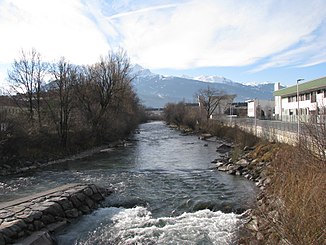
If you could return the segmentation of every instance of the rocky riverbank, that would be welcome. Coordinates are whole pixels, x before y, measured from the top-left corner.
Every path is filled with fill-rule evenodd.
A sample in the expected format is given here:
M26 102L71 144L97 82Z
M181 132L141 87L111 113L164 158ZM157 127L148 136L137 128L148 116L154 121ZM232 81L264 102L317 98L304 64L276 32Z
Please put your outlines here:
M31 196L0 204L0 245L11 244L20 240L18 243L25 244L34 244L35 240L39 240L37 244L55 244L52 240L50 233L64 226L72 220L84 214L88 214L98 206L102 200L111 193L109 190L104 189L92 184L70 184ZM27 236L32 236L27 238Z
M272 218L278 215L276 204L268 197L265 188L272 183L269 175L271 168L271 163L273 158L281 146L281 144L275 143L264 143L259 144L255 147L246 147L241 150L229 144L222 143L217 146L217 150L221 155L221 157L213 160L212 162L218 170L230 174L244 177L255 182L260 191L257 197L256 207L245 214L245 224L241 232L241 236L239 244L248 244L252 245L267 244L273 235L273 231L269 224L268 219Z

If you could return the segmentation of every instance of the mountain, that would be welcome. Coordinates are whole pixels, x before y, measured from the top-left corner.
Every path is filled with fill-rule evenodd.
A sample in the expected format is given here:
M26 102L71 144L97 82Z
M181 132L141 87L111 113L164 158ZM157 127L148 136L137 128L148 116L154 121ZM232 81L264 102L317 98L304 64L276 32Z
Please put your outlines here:
M193 78L186 76L179 77L173 76L165 76L153 73L149 70L145 69L138 65L133 66L133 74L135 78L133 81L133 85L142 103L147 107L164 107L165 104L171 102L178 102L183 101L191 103L196 101L195 94L201 89L207 89L208 86L212 88L222 90L229 94L233 94L237 95L235 99L236 102L242 102L251 99L262 99L267 100L274 99L272 94L274 90L274 83L269 83L254 85L247 85L235 82L227 78L216 76L201 76Z

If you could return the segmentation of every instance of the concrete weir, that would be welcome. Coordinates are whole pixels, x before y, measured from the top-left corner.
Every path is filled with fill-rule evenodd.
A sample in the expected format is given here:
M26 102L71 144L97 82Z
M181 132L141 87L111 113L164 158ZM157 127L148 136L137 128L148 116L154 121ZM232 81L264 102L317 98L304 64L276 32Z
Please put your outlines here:
M99 187L93 184L69 184L63 186L30 196L3 203L0 203L0 245L15 244L35 244L55 244L52 239L50 234L54 231L68 223L73 219L90 212L95 209L104 198L110 194L110 191Z

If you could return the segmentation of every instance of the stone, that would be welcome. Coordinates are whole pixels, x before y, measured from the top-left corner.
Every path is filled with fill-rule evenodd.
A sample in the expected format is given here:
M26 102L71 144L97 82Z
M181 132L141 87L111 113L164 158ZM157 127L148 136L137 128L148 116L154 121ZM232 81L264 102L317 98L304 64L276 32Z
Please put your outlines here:
M236 165L244 166L248 166L249 164L249 162L245 159L240 159L240 160L236 162Z
M67 218L76 218L80 215L78 215L78 210L74 208L73 209L67 210L65 212Z
M61 191L57 191L59 192L52 193L46 197L49 199L57 197L59 197L64 193Z
M258 230L258 223L256 218L252 217L252 219L246 224L245 225L246 228L252 231L257 232L258 232L259 228Z
M82 204L80 200L78 198L76 194L73 194L70 198L70 200L75 208L77 208L81 206Z
M12 238L15 236L15 232L11 229L9 228L11 227L0 227L0 233L4 235L5 237Z
M35 199L31 202L36 203L40 203L46 200L46 197L41 197L36 199Z
M93 192L91 188L87 187L83 190L83 193L87 195L88 196L94 195L93 194Z
M97 185L92 184L88 186L92 189L92 190L94 194L99 192L96 186Z
M66 198L62 198L56 203L60 204L60 205L64 211L69 210L73 208L73 204Z
M15 215L15 213L11 211L4 209L5 210L1 210L0 213L0 217L1 219L5 219L11 217Z
M45 227L44 223L42 221L36 220L32 223L34 224L34 228L36 231L40 230Z
M227 173L233 175L235 174L236 170L232 169L230 170L228 170Z
M0 233L0 245L2 245L6 244L6 242L3 234Z
M12 216L7 218L3 221L7 222L10 222L15 220L16 219L15 216Z
M96 202L100 201L104 199L101 194L97 193L93 195L92 196L91 198Z
M262 241L264 240L264 237L262 233L261 232L257 232L256 236L257 240Z
M66 226L67 224L67 220L62 220L64 221L60 221L53 223L52 223L46 226L46 229L51 232L57 231L58 230Z
M19 220L21 219L17 220L16 226L17 224L21 229L25 229L27 226L27 224L23 221L25 220Z
M18 238L20 238L24 236L25 236L25 232L24 231L20 231L17 235Z
M42 216L41 219L41 220L45 225L50 224L55 222L55 218L50 214L46 214Z
M77 198L82 202L85 200L86 196L84 193L80 192L76 193Z
M19 244L23 244L38 245L52 245L56 244L56 242L51 236L48 231L37 231L39 232L35 232L30 236L19 242Z
M34 231L35 229L33 224L29 224L28 223L27 228L29 231Z
M42 212L40 211L31 211L28 218L28 221L32 222L34 220L40 219L42 215Z
M231 150L233 148L231 146L224 143L222 144L217 147L217 151L223 153L225 153Z
M64 213L63 209L60 204L59 204L55 202L51 202L48 207L44 212L44 214L49 214L55 217L57 216L62 217L64 217Z
M229 171L230 169L230 165L224 165L217 168L219 169L217 170L222 171Z
M14 213L18 213L23 211L27 208L24 206L23 206L17 205L19 206L14 206L9 208L10 211Z
M87 206L85 205L83 205L79 207L79 210L86 214L90 213L91 209Z
M95 204L93 200L88 197L86 197L85 200L86 203L90 209L93 209L95 206Z
M218 169L219 167L224 165L224 163L222 162L216 162L215 165Z

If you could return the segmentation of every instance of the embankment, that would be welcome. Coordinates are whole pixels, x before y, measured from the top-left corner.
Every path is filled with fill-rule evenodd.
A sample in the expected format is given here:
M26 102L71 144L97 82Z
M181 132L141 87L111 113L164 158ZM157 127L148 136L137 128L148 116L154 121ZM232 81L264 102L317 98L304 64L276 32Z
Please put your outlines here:
M90 213L93 210L98 207L101 201L110 194L109 190L101 188L93 184L69 184L54 189L31 196L3 203L0 203L0 245L11 244L15 242L23 244L52 244L51 232L52 232L65 225L81 215Z

